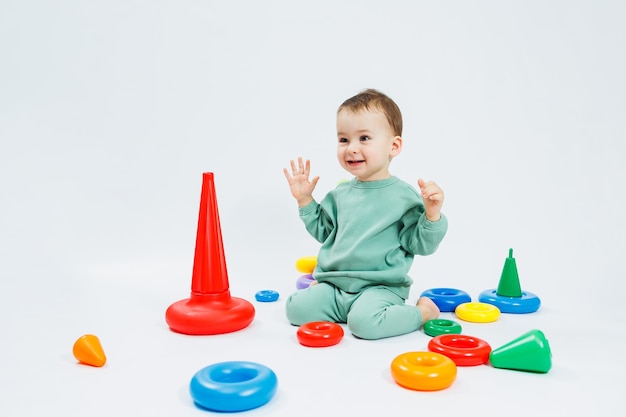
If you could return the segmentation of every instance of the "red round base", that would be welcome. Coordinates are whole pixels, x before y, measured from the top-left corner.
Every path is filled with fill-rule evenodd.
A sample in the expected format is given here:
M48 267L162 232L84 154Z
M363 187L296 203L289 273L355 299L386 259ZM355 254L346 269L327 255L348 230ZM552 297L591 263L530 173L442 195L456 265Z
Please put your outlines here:
M190 298L181 300L174 303L166 310L166 321L172 331L190 335L210 335L227 333L237 331L246 327L253 321L255 314L254 306L246 300L230 296L230 291L217 294L198 294L192 293Z

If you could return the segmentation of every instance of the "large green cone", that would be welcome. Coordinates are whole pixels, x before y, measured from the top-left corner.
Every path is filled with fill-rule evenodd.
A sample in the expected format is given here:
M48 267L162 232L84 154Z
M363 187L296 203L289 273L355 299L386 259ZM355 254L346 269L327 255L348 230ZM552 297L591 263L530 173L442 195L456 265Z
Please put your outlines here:
M551 367L551 352L549 344L542 331L534 329L528 332L506 344L494 350L490 354L489 361L493 367L499 368L542 373L547 373Z

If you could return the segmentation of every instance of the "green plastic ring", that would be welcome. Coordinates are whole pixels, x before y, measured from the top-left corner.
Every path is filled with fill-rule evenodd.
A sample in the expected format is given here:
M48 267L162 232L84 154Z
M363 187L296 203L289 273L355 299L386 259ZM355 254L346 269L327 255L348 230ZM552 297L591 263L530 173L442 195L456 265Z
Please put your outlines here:
M434 319L426 322L423 327L426 334L430 336L436 336L444 334L461 334L462 330L462 326L457 322L451 320L443 319Z

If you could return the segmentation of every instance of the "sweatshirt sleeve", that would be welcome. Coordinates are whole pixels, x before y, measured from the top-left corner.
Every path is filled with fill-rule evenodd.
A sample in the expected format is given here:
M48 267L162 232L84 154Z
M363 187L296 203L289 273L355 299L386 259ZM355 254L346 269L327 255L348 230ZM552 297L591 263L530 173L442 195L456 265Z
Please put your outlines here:
M335 228L335 222L332 216L328 214L327 210L324 209L323 205L314 200L306 206L298 208L301 219L304 223L307 231L320 243L324 242L331 234Z
M419 210L419 206L404 216L400 233L400 241L405 250L416 255L429 255L435 252L446 234L448 226L448 221L446 216L442 212L440 219L434 222L427 219L424 210Z

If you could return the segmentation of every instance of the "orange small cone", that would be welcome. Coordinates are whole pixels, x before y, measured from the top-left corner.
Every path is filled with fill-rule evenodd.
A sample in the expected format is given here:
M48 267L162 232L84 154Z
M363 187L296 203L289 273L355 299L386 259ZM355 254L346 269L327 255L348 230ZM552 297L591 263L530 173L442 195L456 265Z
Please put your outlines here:
M81 363L97 367L102 367L106 362L106 356L101 345L100 341L96 335L86 334L77 339L73 347L73 353L76 359Z

